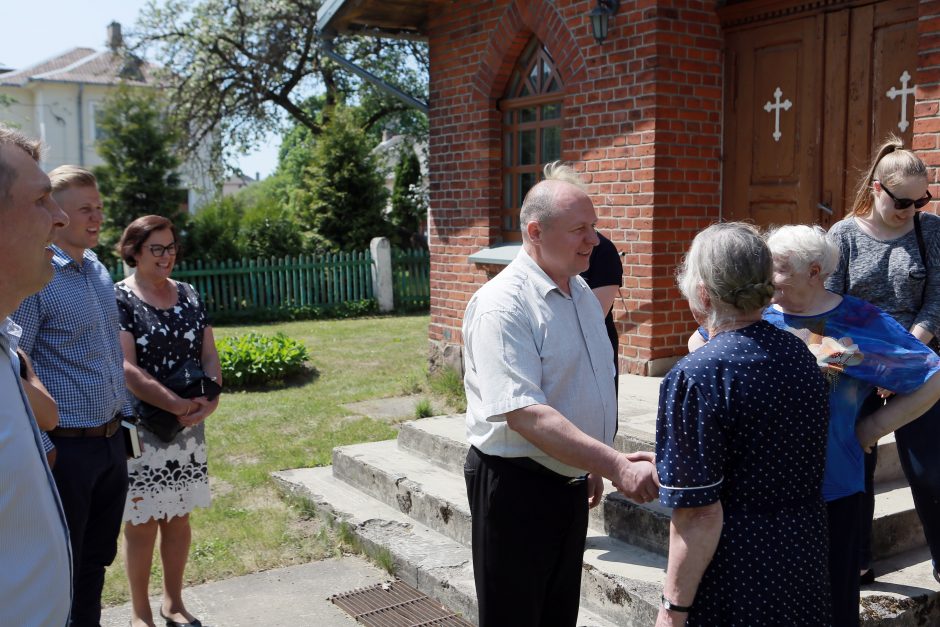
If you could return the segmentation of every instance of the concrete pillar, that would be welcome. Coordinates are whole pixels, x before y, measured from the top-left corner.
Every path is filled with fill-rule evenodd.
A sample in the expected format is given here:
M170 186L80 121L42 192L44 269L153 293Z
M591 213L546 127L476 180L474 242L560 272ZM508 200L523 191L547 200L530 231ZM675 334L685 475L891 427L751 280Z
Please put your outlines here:
M376 237L371 240L370 249L373 264L372 268L373 288L380 312L389 312L394 310L393 281L392 265L390 243L386 237Z

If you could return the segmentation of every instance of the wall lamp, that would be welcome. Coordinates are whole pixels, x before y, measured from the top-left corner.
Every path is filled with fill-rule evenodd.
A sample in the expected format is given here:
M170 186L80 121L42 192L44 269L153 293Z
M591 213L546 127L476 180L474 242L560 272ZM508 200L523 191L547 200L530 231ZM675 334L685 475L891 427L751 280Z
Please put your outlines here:
M593 35L598 44L602 44L608 36L609 18L619 12L620 0L598 0L597 6L589 12Z

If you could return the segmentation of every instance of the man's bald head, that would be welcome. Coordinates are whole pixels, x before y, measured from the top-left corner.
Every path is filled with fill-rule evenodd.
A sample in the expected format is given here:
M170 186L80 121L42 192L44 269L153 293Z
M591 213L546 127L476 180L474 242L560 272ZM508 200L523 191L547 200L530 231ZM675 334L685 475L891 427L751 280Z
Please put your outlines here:
M569 166L556 161L545 166L544 171L544 179L529 190L522 204L519 221L523 237L527 238L527 224L534 221L544 226L548 225L555 214L561 209L569 205L565 200L574 200L587 196L585 189L574 169Z

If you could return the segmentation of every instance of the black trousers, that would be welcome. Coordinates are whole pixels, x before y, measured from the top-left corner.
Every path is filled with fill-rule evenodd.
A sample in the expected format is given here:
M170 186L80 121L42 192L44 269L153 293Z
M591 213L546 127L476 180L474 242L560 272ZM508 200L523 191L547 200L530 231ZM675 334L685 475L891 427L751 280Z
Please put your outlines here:
M829 529L829 571L832 602L833 627L853 627L859 625L859 604L860 592L859 575L861 527L858 522L862 509L864 493L858 493L826 503Z
M540 466L527 468L512 460L486 455L471 447L466 460L464 471L472 519L472 553L476 589L478 598L480 627L572 627L576 624L579 606L581 573L588 518L587 485L583 480L573 482Z
M73 560L73 594L70 622L70 627L98 627L100 622L102 591L106 568L115 558L128 485L127 460L123 438L120 431L112 437L74 438L52 437L58 451L53 474L59 492L69 529Z

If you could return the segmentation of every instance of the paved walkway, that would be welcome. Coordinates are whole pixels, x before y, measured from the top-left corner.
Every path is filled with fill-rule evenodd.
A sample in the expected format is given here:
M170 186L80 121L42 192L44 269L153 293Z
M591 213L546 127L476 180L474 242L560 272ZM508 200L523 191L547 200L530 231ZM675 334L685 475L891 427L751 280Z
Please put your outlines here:
M357 623L327 600L330 595L376 584L389 579L387 574L359 556L349 556L252 574L188 588L184 593L189 611L201 620L205 627L248 627L254 625L269 627L348 627ZM626 420L630 427L649 433L655 431L655 412L660 379L621 374L619 404L621 420ZM126 604L104 610L101 623L103 627L126 627L130 620L130 607ZM159 618L159 597L154 597L151 604L158 627L164 624Z
M331 595L389 580L388 575L359 556L348 556L262 572L196 586L185 590L184 595L189 611L201 620L205 627L249 627L255 625L270 627L351 627L356 622L327 599ZM127 627L130 620L129 604L104 609L101 623L102 627ZM162 627L164 623L159 617L159 597L154 597L151 602L157 627Z

